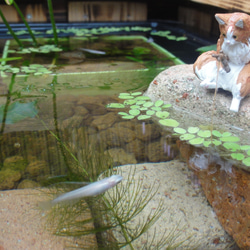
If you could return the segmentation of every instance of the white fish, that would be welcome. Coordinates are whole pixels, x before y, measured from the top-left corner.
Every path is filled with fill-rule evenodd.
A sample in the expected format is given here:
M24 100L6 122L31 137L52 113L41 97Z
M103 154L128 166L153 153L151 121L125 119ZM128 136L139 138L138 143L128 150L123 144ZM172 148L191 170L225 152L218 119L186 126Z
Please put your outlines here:
M85 197L94 196L103 193L109 189L113 187L122 181L123 177L119 175L111 175L113 176L109 177L103 179L99 181L94 182L88 185L72 191L66 193L59 196L53 200L48 202L41 202L40 205L43 209L47 209L56 204L60 202L66 202Z
M84 48L80 48L78 49L89 53L95 54L99 54L103 55L107 53L104 51L95 50Z

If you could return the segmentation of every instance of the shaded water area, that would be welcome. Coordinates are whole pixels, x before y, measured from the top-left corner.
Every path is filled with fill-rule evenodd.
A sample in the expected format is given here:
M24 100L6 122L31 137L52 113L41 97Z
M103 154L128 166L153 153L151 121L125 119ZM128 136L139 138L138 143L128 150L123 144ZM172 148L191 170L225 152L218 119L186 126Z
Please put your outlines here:
M125 120L118 114L119 110L106 107L111 103L124 103L118 96L120 92L128 92L145 91L156 75L164 69L178 62L171 53L165 51L144 37L140 36L108 36L83 38L77 37L63 38L61 42L62 51L39 52L32 50L26 54L17 53L15 42L8 43L8 55L23 58L6 64L21 69L13 71L13 67L2 65L2 76L0 104L1 135L0 142L0 190L35 187L45 184L54 177L58 178L70 175L70 166L75 164L72 158L73 154L79 162L85 163L83 157L89 157L85 150L85 142L93 145L105 154L111 156L112 160L107 168L128 164L133 164L147 162L161 162L184 158L188 161L190 166L200 178L200 182L194 177L193 181L204 186L209 184L201 182L209 176L220 194L211 203L218 203L225 198L227 187L223 181L224 175L229 175L229 184L238 190L248 187L248 180L240 189L235 178L233 164L222 159L213 152L208 153L179 140L179 136L173 135L173 128L165 129L154 119L139 120L135 118L130 120ZM232 194L227 194L228 206L232 203L242 205L247 198L244 194L239 202ZM50 39L39 42L43 45L53 43ZM240 210L237 216L242 217ZM93 51L81 50L86 48ZM224 186L226 191L221 192ZM38 64L43 66L42 70Z

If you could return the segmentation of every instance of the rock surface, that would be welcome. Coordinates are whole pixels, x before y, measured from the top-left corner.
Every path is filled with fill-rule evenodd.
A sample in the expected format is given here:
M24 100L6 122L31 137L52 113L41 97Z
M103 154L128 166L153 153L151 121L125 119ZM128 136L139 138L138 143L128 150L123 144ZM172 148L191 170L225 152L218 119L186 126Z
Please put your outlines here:
M217 129L228 131L239 137L242 143L249 145L250 140L249 138L250 100L249 96L242 100L239 112L235 113L229 110L232 98L231 93L223 90L218 90L214 104L214 90L208 90L200 87L200 81L193 73L192 65L176 65L160 73L151 83L146 93L153 101L160 100L173 105L173 112L176 112L176 116L183 129L192 126L199 126L203 125L208 127L212 125ZM219 154L211 149L206 151L198 147L194 147L182 141L178 143L182 155L186 160L190 168L194 169L194 172L198 177L207 198L217 215L220 222L227 232L232 235L239 247L246 249L250 249L250 231L249 227L250 211L249 213L250 199L249 193L250 173L239 168L243 168L249 171L249 167L243 166L238 161L237 163L220 158Z
M210 90L200 87L200 81L193 72L193 65L177 65L167 69L159 74L151 83L145 95L149 96L153 101L162 100L167 103L171 103L175 109L181 114L179 118L183 120L184 126L205 124L203 125L211 124L211 118L213 113L213 124L220 127L225 130L229 130L240 136L242 141L249 142L250 140L250 135L248 131L250 127L250 96L245 97L241 102L240 108L238 114L229 110L232 99L232 93L219 89L216 95L215 104L213 104L215 90ZM213 107L215 108L213 112Z

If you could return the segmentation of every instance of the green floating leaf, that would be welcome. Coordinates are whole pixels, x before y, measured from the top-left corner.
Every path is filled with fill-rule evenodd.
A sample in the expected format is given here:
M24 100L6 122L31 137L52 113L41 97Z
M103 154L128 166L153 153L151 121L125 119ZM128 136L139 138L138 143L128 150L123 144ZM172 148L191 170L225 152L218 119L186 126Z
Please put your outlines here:
M159 118L164 119L168 117L169 116L169 112L165 111L158 111L157 113L156 111L156 116Z
M240 145L241 150L250 150L250 145L242 145L241 147Z
M118 98L123 99L132 99L135 97L128 95L119 95Z
M181 135L180 138L182 140L190 140L196 137L195 136L194 134L183 134L185 135Z
M169 119L162 119L164 120L159 120L159 123L164 126L173 127L178 127L179 126L179 122L175 121L177 120Z
M129 110L129 114L135 116L139 115L140 114L140 110L136 109L131 109L133 110Z
M222 137L226 137L231 136L231 133L229 132L224 132L222 135Z
M222 135L219 131L215 130L212 130L212 134L217 137L221 137Z
M163 109L160 107L151 107L151 110L157 111L161 111Z
M244 163L242 164L245 164L246 166L250 166L250 157L245 158L242 162Z
M243 160L245 158L244 154L240 153L232 153L231 156L233 159L239 160Z
M125 105L124 105L120 103L111 103L107 105L107 108L125 108Z
M189 140L189 143L193 145L198 145L203 143L204 142L204 138L203 138L197 137L199 138L196 138Z
M154 103L150 101L149 102L145 102L143 105L143 107L149 108L150 107L154 105Z
M250 150L248 150L247 152L247 156L248 154L250 157Z
M224 147L229 150L234 152L235 151L239 150L240 149L240 145L236 143L232 142L227 142L223 144Z
M174 131L179 134L186 134L187 132L185 129L181 128L174 128Z
M188 130L189 133L193 134L198 132L199 130L199 128L197 127L189 127Z
M121 117L124 119L132 119L136 116L130 115L125 115Z
M141 111L145 111L149 109L145 107L141 107L140 109Z
M124 105L132 105L136 103L136 100L132 99L130 100L126 100L124 101Z
M162 106L164 102L161 100L157 100L154 105L156 106L154 107L157 107Z
M141 115L136 118L139 120L143 120L148 119L152 116L148 115Z
M134 99L139 101L140 99L140 101L143 100L150 100L150 97L146 96L139 96Z
M130 93L120 93L119 96L125 96L129 95L130 97Z
M129 115L127 113L123 112L118 112L118 114L124 116Z
M212 142L210 141L204 141L203 144L205 147L209 147L210 146Z
M130 109L140 109L140 106L136 105L132 105L131 107L130 105Z
M218 146L222 144L222 142L218 140L214 139L213 138L212 143L216 146Z
M142 92L135 92L130 94L133 96L137 96L142 94Z
M206 138L211 137L211 131L209 130L201 130L199 131L198 131L197 135L201 137L202 137Z
M146 112L146 116L147 115L151 116L154 115L155 111L153 110L147 110Z
M145 103L147 101L141 100L142 101L138 101L134 100L136 101L136 105L141 105Z
M230 136L226 137L221 137L220 140L224 142L235 142L240 141L240 138L235 136Z
M168 108L173 106L170 104L165 104L161 107L164 108Z

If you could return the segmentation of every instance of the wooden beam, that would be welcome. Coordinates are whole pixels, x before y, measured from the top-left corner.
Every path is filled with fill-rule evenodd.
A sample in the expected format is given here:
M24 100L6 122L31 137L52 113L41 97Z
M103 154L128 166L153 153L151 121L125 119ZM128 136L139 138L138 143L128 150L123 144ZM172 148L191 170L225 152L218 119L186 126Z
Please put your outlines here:
M236 10L245 12L250 13L250 7L249 0L213 0L190 0L197 3L207 4L205 5L210 5L222 8L229 10Z

